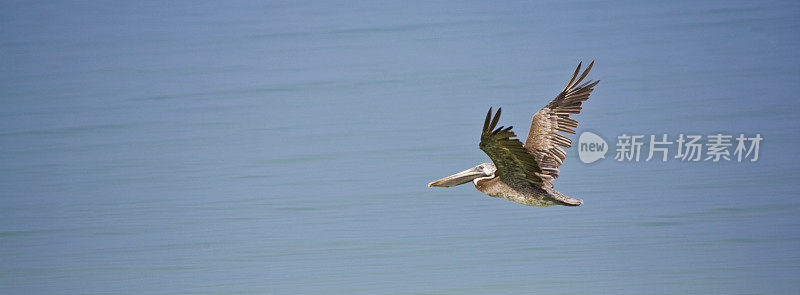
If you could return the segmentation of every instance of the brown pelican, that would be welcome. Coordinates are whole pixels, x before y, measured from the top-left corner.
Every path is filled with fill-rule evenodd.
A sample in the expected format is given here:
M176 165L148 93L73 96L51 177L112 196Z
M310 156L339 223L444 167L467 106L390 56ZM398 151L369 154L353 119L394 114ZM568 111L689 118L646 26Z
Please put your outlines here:
M570 148L572 140L557 132L575 133L578 122L570 117L571 114L580 114L582 102L587 100L594 87L599 81L590 81L580 84L592 68L593 61L578 78L581 67L580 63L566 86L556 98L533 115L530 129L524 144L517 139L515 133L511 131L512 127L496 127L501 113L501 108L492 117L492 109L487 113L483 127L479 148L485 152L494 163L483 163L474 167L445 178L429 183L428 186L452 187L472 181L478 190L492 197L502 198L528 206L551 206L555 205L578 206L582 204L583 200L566 196L553 189L552 182L558 177L559 167L564 161L566 154L561 147Z

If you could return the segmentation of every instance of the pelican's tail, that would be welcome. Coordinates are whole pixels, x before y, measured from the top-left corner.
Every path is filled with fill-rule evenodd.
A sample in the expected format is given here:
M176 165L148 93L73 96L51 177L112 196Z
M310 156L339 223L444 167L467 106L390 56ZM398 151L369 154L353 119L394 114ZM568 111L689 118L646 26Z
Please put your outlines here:
M551 193L554 199L555 199L561 203L561 205L568 206L578 206L582 204L583 204L583 200L566 196L552 189Z

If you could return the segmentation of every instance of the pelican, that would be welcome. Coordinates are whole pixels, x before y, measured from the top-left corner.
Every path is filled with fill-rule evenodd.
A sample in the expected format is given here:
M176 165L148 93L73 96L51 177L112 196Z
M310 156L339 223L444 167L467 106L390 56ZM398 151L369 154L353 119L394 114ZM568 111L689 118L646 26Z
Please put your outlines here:
M496 127L501 113L500 107L493 116L491 107L485 118L479 146L489 157L493 163L483 163L469 169L428 184L427 186L450 187L466 183L471 181L478 190L491 197L502 198L528 206L546 207L555 205L578 206L582 204L583 200L566 196L555 190L552 183L559 175L559 167L565 159L566 153L561 147L570 148L572 141L558 132L576 134L575 129L579 123L569 115L580 114L582 102L586 101L599 81L590 81L580 84L592 68L593 60L578 78L581 68L581 62L564 89L549 103L533 115L530 129L524 145L516 136L511 127Z

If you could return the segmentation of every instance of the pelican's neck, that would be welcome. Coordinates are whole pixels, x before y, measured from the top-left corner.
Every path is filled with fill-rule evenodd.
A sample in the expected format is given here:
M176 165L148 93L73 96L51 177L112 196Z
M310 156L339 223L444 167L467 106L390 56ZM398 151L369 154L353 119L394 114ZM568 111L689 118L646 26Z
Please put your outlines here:
M489 175L487 176L481 177L473 179L473 183L474 185L478 190L483 192L486 187L492 182L494 182L492 180L496 179L496 175Z
M487 176L485 177L478 178L473 181L475 186L478 191L480 191L489 196L499 198L504 198L510 196L511 191L509 187L500 181L499 177L493 176Z

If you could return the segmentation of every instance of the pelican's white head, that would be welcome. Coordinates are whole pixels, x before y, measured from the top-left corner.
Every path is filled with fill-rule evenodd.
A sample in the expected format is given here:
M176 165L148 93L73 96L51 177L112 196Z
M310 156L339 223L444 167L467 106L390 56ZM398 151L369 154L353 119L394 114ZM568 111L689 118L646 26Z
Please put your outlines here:
M473 181L476 185L479 180L487 180L496 177L496 173L497 169L495 165L491 163L483 163L474 167L439 180L429 183L428 186L451 187Z

